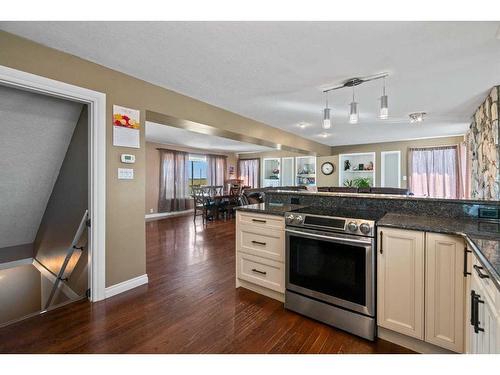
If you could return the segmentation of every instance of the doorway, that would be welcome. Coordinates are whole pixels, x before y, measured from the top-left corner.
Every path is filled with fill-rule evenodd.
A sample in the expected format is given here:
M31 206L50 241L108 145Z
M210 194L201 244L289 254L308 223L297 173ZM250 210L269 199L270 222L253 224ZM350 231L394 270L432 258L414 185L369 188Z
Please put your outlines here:
M5 67L0 65L0 87L6 98L15 98L20 95L32 99L16 108L16 112L28 114L25 118L25 125L19 135L20 126L1 129L18 141L10 142L12 146L17 146L18 157L11 158L11 167L27 172L17 181L13 178L3 178L2 189L9 189L15 192L14 182L24 190L25 196L31 199L22 211L21 204L11 204L10 215L18 215L17 223L25 223L25 230L11 234L9 252L5 252L0 268L5 274L0 276L0 282L7 283L7 270L18 277L11 278L13 286L20 286L19 278L24 271L25 276L38 282L39 310L32 315L77 298L87 297L92 301L104 300L105 284L104 269L105 241L105 94ZM67 116L58 117L58 121L65 118L68 124L73 119L73 127L60 124L59 128L62 132L50 134L47 128L37 129L36 125L42 126L39 115L49 103L58 103L66 109ZM51 167L39 176L29 168L33 163L37 167L43 164ZM9 320L2 323L22 318L24 314L11 313ZM47 141L59 140L56 153L49 145ZM35 141L31 147L22 147L26 140ZM13 272L13 267L24 267L21 272ZM38 107L31 105L38 100L44 103ZM9 151L10 156L17 147L11 147ZM71 215L71 220L64 220L65 215ZM40 137L34 133L42 129ZM21 155L27 158L23 164ZM16 159L20 161L20 166L15 164ZM22 242L18 248L15 242ZM32 210L32 215L25 209Z

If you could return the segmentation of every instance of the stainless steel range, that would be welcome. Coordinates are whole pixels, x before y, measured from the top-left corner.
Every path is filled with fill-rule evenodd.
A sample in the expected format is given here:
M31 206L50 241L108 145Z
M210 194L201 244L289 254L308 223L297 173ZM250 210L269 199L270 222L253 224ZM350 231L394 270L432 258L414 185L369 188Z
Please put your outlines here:
M285 216L286 230L286 280L285 307L289 309L370 340L374 340L376 327L375 316L375 222L383 216L383 212L373 211L334 209L327 210L309 207L292 212L287 212Z

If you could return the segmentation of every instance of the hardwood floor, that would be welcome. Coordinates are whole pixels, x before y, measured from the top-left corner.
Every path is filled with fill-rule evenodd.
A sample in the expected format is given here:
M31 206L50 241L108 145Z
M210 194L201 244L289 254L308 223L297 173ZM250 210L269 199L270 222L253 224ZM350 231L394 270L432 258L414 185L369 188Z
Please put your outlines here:
M98 303L92 304L87 301L81 301L7 327L0 329L0 352L5 353L411 353L406 349L382 340L373 343L288 311L279 302L235 286L234 221L209 223L204 229L199 218L196 227L191 217L177 217L147 223L147 269L149 284Z

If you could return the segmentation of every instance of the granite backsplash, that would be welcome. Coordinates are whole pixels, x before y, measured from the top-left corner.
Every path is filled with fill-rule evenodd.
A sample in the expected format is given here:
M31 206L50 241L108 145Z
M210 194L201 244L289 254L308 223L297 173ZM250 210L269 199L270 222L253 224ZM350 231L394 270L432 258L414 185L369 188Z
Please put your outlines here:
M406 197L385 197L366 195L361 196L338 193L291 192L289 191L274 191L265 193L265 203L301 204L299 205L312 206L324 208L345 208L373 210L410 215L421 215L456 218L465 217L478 217L479 208L487 208L500 209L500 202L496 201L483 201L485 202L472 201L468 202L463 200L440 200L424 198Z

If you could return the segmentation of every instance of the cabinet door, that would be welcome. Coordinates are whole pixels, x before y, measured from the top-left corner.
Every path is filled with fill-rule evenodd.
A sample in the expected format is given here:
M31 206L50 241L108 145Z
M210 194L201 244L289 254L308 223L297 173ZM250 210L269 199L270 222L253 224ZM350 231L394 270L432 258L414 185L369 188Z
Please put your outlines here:
M381 227L378 231L378 266L377 301L378 325L396 332L424 340L424 232L412 231Z
M465 297L464 288L465 280L463 272L464 268L464 257L465 245L462 239L458 237L434 233L426 233L426 277L425 300L426 311L425 318L426 325L425 334L425 341L450 350L461 353L464 351L464 311Z
M500 330L500 317L495 308L495 303L491 300L489 296L485 291L481 280L473 273L471 284L471 288L478 297L477 310L478 314L477 318L479 331L475 332L473 327L470 325L470 341L471 353L476 354L500 354L500 348L499 336Z

